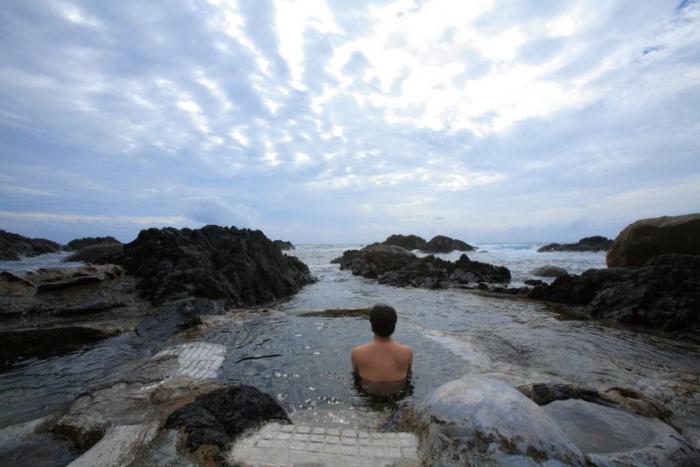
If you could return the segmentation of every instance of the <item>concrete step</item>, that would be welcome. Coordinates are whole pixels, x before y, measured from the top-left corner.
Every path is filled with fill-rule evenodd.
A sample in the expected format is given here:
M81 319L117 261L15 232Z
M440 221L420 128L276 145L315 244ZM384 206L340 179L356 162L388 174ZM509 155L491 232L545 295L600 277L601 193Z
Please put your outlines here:
M228 460L231 464L249 466L287 466L291 465L352 467L361 466L419 466L420 462L417 453L417 437L411 433L383 433L299 425L282 425L275 423L270 423L254 434L238 441L231 449L228 455Z
M148 444L156 434L158 427L158 422L148 424L138 425L120 425L112 427L100 441L67 467L116 467L128 465L134 461L138 449Z

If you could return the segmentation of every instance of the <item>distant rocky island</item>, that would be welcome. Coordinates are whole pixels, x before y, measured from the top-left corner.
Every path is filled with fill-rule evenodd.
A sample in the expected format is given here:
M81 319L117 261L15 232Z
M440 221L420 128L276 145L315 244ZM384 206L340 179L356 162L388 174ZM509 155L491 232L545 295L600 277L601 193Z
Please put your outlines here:
M545 245L538 249L538 252L552 252L556 251L569 252L601 251L605 251L609 250L614 241L602 236L592 236L583 238L576 243L561 244L559 243L552 243Z
M409 235L393 234L380 244L397 246L409 250L419 250L425 253L448 253L452 251L472 251L476 249L465 242L442 235L438 235L427 241L419 236L413 235Z

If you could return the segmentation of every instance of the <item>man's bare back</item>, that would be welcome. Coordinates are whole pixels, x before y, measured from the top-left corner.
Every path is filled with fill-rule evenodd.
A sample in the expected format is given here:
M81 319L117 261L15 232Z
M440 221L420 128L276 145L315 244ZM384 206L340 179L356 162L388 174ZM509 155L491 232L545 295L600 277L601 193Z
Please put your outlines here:
M354 347L351 354L351 360L354 374L359 377L363 387L370 392L385 394L398 392L403 388L411 369L413 354L410 348L395 341L390 337L395 328L397 315L394 309L386 305L377 305L370 310L370 321L374 335L374 341Z
M411 367L412 361L412 351L408 346L402 345L390 338L375 337L374 341L355 347L352 351L352 357L353 371L360 377L366 380L381 382L402 380L406 378Z

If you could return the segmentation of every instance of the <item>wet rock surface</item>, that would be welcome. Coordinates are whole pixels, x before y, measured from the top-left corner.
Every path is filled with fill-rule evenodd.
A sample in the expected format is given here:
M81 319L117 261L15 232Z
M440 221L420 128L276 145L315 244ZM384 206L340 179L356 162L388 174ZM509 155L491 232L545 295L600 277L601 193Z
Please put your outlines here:
M583 238L576 243L563 244L553 243L548 244L538 249L539 252L549 252L560 251L571 252L602 251L609 250L614 241L602 236L592 236Z
M198 230L169 228L142 230L137 239L124 247L124 265L129 273L141 279L141 291L155 304L185 297L201 297L224 300L229 306L248 306L261 304L289 296L314 280L305 264L295 257L285 255L261 231L213 226L207 226Z
M475 286L478 282L504 283L510 281L510 273L507 268L470 260L466 255L462 255L457 261L451 262L431 255L426 257L420 258L404 248L390 245L377 244L368 246L360 250L349 250L344 252L342 257L338 258L332 261L340 264L341 269L348 269L355 275L376 279L380 283L400 287L444 288L456 285L464 285L471 284Z
M32 358L41 358L64 353L74 350L88 344L112 337L114 333L106 330L77 326L64 326L58 327L0 332L0 371L10 368L15 363Z
M290 422L288 416L272 397L251 386L233 386L227 388L216 390L198 397L193 403L189 404L174 412L169 416L165 424L165 428L183 428L187 435L187 447L194 451L205 445L213 445L222 448L247 430L261 425L268 421Z
M0 345L0 366L6 369L15 362L29 358L40 358L67 352L112 336L125 329L133 328L151 309L150 305L138 296L136 286L137 280L125 275L119 266L107 265L65 269L42 269L22 277L6 272L0 274L0 319L3 329Z
M423 253L448 253L452 251L472 251L476 248L460 240L441 235L439 235L432 238L424 247L420 248Z
M515 389L500 381L491 378L465 377L441 386L433 391L417 409L415 421L419 438L419 453L426 465L541 465L550 462L578 466L587 465L584 456L556 424L540 407Z
M60 251L61 245L50 240L39 238L30 238L17 234L5 231L0 229L0 260L8 260L12 261L17 260L24 256L28 257Z
M607 255L607 267L640 267L645 265L655 256L669 254L700 255L700 213L681 216L668 216L639 220L623 229L616 239Z
M149 341L162 341L179 332L189 329L202 323L199 317L200 312L196 302L188 299L184 299L179 301L161 306L157 313L143 320L136 328L136 333L143 338Z
M552 284L537 286L529 294L529 298L577 306L590 318L615 320L623 323L643 325L689 338L695 341L700 341L700 256L682 255L663 255L652 258L644 267L634 268L591 269L580 275L558 277Z

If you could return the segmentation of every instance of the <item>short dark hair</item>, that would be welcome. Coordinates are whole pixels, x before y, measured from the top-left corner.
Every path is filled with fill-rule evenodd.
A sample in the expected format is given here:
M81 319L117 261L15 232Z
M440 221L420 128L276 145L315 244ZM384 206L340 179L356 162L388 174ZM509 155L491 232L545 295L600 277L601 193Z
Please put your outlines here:
M390 306L382 304L377 304L370 311L370 321L373 333L381 337L390 337L394 331L397 319L397 314L394 308Z

